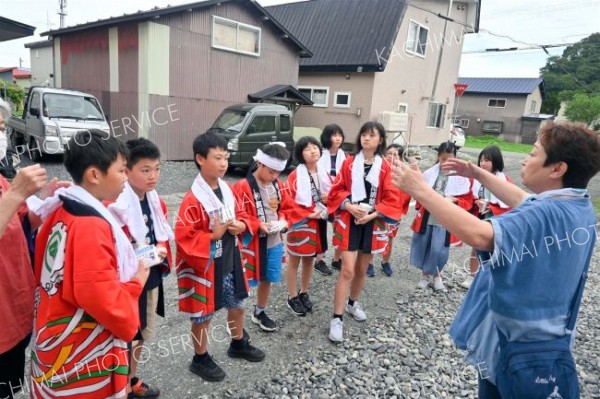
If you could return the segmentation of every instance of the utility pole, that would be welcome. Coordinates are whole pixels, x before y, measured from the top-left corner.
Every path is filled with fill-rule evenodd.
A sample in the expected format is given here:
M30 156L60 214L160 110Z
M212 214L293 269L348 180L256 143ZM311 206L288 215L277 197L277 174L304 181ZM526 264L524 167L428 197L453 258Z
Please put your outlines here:
M65 23L66 9L67 4L66 0L59 0L59 6L60 10L59 10L58 14L60 17L60 27L61 29L64 28Z

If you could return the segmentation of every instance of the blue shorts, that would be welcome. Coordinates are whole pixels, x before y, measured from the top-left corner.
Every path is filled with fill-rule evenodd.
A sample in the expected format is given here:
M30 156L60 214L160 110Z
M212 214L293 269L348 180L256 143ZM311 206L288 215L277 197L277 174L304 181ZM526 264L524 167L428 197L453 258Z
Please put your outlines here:
M271 283L277 283L281 281L282 269L282 263L284 247L283 242L273 247L267 249L266 274L264 281ZM258 281L254 280L249 281L251 287L255 287L258 285Z
M283 243L279 243L279 244L271 248L267 249L266 279L266 281L272 283L276 283L280 282L282 273L282 262L284 247Z
M224 308L229 309L236 309L243 308L243 299L236 297L234 290L234 277L232 272L223 277L223 284L221 302L217 306L218 309ZM212 319L214 313L210 313L199 317L191 317L190 320L194 323L202 323Z

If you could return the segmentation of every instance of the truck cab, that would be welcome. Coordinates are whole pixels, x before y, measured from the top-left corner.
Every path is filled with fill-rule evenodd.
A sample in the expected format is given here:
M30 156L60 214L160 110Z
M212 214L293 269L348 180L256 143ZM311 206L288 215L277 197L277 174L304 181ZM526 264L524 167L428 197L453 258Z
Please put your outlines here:
M285 143L287 149L292 152L294 143L293 136L293 112L284 106L280 105L260 103L250 103L248 104L238 104L225 108L208 131L213 132L225 138L228 142L228 149L230 153L229 163L230 167L248 168L252 163L257 150L265 144L276 141Z
M22 117L12 117L9 122L9 135L13 146L17 152L23 153L27 152L31 158L37 161L47 154L62 154L69 140L77 131L89 129L100 129L110 134L110 128L100 104L95 97L87 93L69 90L40 87L32 87L27 95ZM27 151L19 150L19 146L25 146Z

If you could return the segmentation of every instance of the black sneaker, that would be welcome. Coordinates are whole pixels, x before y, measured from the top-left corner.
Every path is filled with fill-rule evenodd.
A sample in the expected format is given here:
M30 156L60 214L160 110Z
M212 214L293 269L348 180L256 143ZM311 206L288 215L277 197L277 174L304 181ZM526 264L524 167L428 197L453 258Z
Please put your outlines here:
M269 318L265 311L263 311L257 315L254 311L251 318L253 323L259 325L262 330L268 332L272 332L277 331L279 327L276 322Z
M292 311L295 315L303 317L306 316L307 310L302 303L299 298L299 296L295 296L297 297L292 298L287 301L288 306Z
M393 272L391 266L389 262L382 262L381 264L382 270L385 275L389 277L392 276Z
M329 276L333 274L332 270L328 267L324 260L320 260L316 262L315 262L314 266L315 270L322 274L322 275Z
M149 386L142 380L137 377L133 377L130 384L131 386L131 391L128 395L128 399L139 399L137 398L155 399L160 396L160 390L153 388Z
M341 271L341 259L339 260L333 260L331 264L331 267L336 270Z
M372 263L369 263L368 266L366 273L367 276L369 277L373 277L375 276L375 272L374 267Z
M222 381L226 376L226 374L220 366L216 364L209 354L205 360L198 362L192 361L189 367L191 372L201 377L206 381L215 382Z
M298 297L301 303L306 310L307 312L311 312L313 308L313 304L310 300L308 293L300 293L299 291L298 296Z
M232 358L242 358L250 362L261 362L265 357L265 353L261 350L253 346L247 341L243 340L244 344L242 348L237 349L233 347L233 342L231 343L227 352L227 355Z

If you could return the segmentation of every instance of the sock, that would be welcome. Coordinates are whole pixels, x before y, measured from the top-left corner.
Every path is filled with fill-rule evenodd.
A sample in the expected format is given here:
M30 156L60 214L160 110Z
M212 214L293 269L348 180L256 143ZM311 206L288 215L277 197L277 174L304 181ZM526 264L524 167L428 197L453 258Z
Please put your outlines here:
M203 354L195 354L193 358L193 361L196 363L202 362L208 359L209 356L207 351Z
M337 318L341 321L343 321L343 315L333 314L333 318Z
M231 340L231 347L234 349L238 350L243 348L244 346L244 342L243 338L238 340L234 339Z
M351 299L348 300L348 305L350 306L354 306L355 301Z
M261 314L261 313L265 311L265 308L263 307L255 306L254 314L257 316Z

